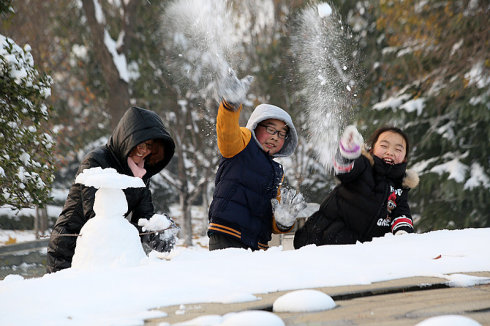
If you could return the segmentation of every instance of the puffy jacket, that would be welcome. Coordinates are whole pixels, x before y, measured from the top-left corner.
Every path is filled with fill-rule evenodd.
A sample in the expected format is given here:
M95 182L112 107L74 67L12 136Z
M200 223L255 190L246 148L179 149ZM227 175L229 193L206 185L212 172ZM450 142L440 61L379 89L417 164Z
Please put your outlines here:
M283 176L282 166L276 162L252 140L243 151L232 158L222 158L216 177L216 185L212 203L209 210L210 221L209 232L219 232L239 238L247 246L254 249L264 249L268 247L267 243L271 239L272 227L272 209L271 200L277 196L278 188Z
M222 102L218 111L217 124L218 146L222 155L215 181L215 189L212 202L209 211L209 223L208 235L217 232L239 239L246 246L253 249L266 249L272 232L277 233L286 232L279 229L273 217L271 199L277 197L279 187L283 177L283 170L281 165L273 160L274 157L288 156L293 153L297 143L297 135L290 116L283 110L275 106L267 104L261 104L253 111L246 128L238 126L241 107L235 111L227 102ZM268 119L278 119L283 121L289 126L289 135L280 151L272 156L264 151L255 136L254 130L259 123Z
M137 145L151 139L162 139L164 144L164 158L153 165L145 164L146 173L142 178L145 183L146 188L129 188L124 190L128 204L127 216L131 214L131 222L136 226L139 218L150 218L154 213L154 209L149 188L150 178L161 170L168 164L174 153L175 145L170 135L166 130L160 117L151 111L136 107L132 107L123 116L114 130L107 144L99 147L88 153L83 159L77 171L77 175L85 169L96 167L113 168L119 173L132 176L132 172L127 163L127 159L132 149ZM62 211L53 229L48 246L47 271L53 272L70 267L76 244L76 236L87 221L94 216L93 205L97 189L74 183L70 189ZM63 234L70 234L73 236L63 236Z
M341 182L329 195L320 206L319 211L315 212L306 222L304 226L296 232L294 242L295 249L310 244L322 245L327 244L353 244L357 242L371 241L373 237L382 236L387 233L403 230L409 233L413 232L413 224L407 197L409 190L418 184L418 176L412 171L406 171L406 163L391 165L364 151L361 156L355 160L351 172L336 175Z

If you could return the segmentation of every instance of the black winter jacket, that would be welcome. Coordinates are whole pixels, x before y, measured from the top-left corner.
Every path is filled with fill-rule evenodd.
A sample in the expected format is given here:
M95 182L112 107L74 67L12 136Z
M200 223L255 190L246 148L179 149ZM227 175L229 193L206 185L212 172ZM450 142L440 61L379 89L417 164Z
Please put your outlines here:
M82 161L77 172L77 176L85 169L96 167L116 169L118 173L133 176L132 172L127 163L127 159L132 149L140 143L153 139L162 139L164 144L164 158L152 166L145 163L146 174L142 177L146 188L129 188L124 190L128 204L127 216L131 213L131 222L136 226L139 218L151 218L154 212L149 185L150 178L161 170L168 164L174 153L175 145L170 135L166 130L160 117L151 111L136 107L132 107L123 116L114 130L107 144L99 147L88 153ZM53 272L70 267L76 243L76 236L63 236L63 234L78 234L85 223L94 216L93 205L97 189L74 183L71 187L63 209L53 229L48 246L47 271Z
M336 175L340 182L323 202L320 207L295 234L294 245L296 249L308 244L324 245L329 244L353 244L357 242L371 241L373 237L382 236L387 233L403 230L409 233L413 232L413 224L407 198L409 189L415 187L418 182L418 176L412 171L406 171L406 163L391 165L365 151L359 158L355 159L351 172Z

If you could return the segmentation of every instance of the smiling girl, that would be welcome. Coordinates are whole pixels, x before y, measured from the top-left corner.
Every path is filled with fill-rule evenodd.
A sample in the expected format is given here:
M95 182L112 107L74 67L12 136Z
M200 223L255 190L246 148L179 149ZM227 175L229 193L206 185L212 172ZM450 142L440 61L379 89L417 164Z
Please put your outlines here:
M404 132L398 128L390 126L377 129L370 138L370 146L367 150L363 148L363 138L354 126L348 126L341 137L338 150L334 160L334 167L336 176L341 182L328 196L321 205L319 210L308 219L303 227L296 232L294 243L296 249L308 244L324 245L329 244L353 244L357 242L371 241L373 237L380 237L390 232L397 235L414 232L413 223L407 197L410 189L416 187L419 181L418 176L415 172L407 169L407 161L409 149L409 143L408 138Z

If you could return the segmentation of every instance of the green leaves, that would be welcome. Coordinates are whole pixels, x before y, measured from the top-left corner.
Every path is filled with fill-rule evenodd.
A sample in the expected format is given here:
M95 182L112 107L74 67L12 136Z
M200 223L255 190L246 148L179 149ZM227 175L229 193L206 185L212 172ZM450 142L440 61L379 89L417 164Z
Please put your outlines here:
M37 205L43 206L49 198L50 186L53 180L52 149L54 144L50 134L45 128L48 117L48 108L44 102L50 94L51 77L38 73L34 66L34 62L28 45L23 49L10 39L0 35L0 96L0 182L2 189L0 196L0 205L8 204L15 208L30 207Z

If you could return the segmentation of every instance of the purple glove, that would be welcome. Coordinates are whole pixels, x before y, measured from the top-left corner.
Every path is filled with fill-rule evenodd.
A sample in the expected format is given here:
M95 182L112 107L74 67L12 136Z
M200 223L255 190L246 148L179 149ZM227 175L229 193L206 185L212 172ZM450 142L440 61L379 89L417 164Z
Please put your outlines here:
M355 159L360 156L363 142L363 138L354 125L348 125L345 129L340 139L339 145L339 149L341 154L344 158L351 159Z

